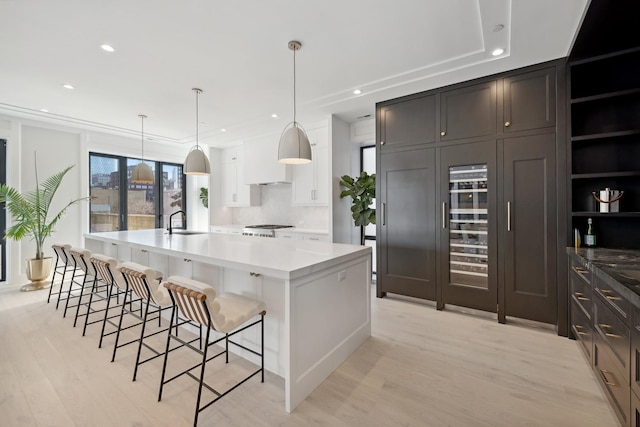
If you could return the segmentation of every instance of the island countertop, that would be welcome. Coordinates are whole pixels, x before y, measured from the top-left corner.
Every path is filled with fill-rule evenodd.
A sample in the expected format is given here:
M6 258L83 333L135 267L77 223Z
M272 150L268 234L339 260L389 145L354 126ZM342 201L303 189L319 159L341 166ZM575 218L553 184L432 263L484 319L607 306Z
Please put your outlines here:
M170 235L165 229L152 229L90 233L85 234L85 238L120 244L125 244L142 249L152 249L159 253L187 258L202 262L215 264L224 267L250 271L282 279L290 280L301 277L337 264L358 258L371 253L371 248L364 246L301 240L293 240L214 233L206 233L185 235L175 233Z

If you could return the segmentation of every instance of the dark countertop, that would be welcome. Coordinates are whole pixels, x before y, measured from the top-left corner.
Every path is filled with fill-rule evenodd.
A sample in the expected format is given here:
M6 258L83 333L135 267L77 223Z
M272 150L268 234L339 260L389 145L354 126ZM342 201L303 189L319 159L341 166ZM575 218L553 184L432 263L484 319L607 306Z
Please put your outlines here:
M640 308L640 250L611 249L603 248L582 248L576 249L572 247L568 247L566 252L572 256L577 256L586 262L586 267L591 268L596 275L610 285L618 287L623 286L619 289L636 307Z

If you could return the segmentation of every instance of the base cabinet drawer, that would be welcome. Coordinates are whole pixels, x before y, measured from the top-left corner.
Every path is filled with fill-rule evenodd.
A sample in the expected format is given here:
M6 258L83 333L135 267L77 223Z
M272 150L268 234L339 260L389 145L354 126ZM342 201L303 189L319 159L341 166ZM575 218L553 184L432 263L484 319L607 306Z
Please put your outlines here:
M617 364L622 372L626 372L628 377L630 370L630 349L631 345L630 330L624 323L608 306L601 298L596 296L594 299L594 311L593 315L594 323L594 329L599 339L603 345L607 345L614 357L614 360Z
M586 315L581 307L574 301L571 302L571 330L575 338L581 345L581 347L588 361L592 364L593 333L593 330L590 319Z
M635 393L631 393L631 406L632 404L631 413L631 424L630 422L631 427L640 427L640 400Z
M594 345L594 366L595 374L622 426L630 426L631 404L631 392L628 381L628 372L626 379L623 373L619 370L614 356L609 350L607 345L603 343L599 336L595 338Z

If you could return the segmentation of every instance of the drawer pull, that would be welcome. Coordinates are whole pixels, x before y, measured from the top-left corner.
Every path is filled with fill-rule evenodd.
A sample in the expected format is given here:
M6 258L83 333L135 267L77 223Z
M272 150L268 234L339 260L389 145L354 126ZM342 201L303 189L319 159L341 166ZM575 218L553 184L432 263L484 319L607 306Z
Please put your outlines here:
M588 335L588 333L582 331L583 327L582 325L574 325L574 327L579 335Z
M578 299L580 301L589 301L590 299L586 297L581 293L579 292L575 292L574 294L577 300Z
M606 295L605 297L607 300L614 301L622 300L622 298L616 296Z
M600 370L601 375L606 385L613 387L617 387L618 386L617 384L612 382L607 379L606 375L610 373L609 372L604 370Z
M575 271L579 274L584 274L589 272L588 270L580 267L573 267L574 271Z
M250 276L259 277L262 275L260 273L250 272Z
M601 331L602 329L605 333L606 338L607 337L614 338L622 338L622 336L618 334L611 333L606 331L607 329L611 328L611 325L607 324L599 324Z

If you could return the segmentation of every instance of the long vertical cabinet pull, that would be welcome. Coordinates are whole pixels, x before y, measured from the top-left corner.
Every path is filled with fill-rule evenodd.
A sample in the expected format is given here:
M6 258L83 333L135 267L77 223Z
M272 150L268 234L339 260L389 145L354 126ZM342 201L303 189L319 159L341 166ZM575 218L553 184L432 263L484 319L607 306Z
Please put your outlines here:
M386 225L386 203L382 203L382 224L383 226Z
M447 212L447 204L446 202L442 202L442 228L445 229L447 228L447 220L446 216Z
M507 202L507 231L511 232L511 202Z

